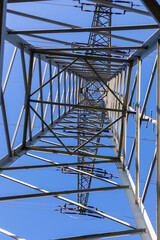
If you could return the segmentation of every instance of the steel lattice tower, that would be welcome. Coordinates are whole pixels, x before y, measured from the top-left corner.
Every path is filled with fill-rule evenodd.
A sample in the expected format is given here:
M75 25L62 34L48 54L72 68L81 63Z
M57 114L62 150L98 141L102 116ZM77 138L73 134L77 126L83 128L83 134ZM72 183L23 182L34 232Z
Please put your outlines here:
M106 54L104 55L109 56L109 54L107 53L98 52L96 49L96 46L111 46L111 39L109 31L106 35L103 35L99 34L92 32L89 34L88 46L93 48L90 50L86 51L86 54L97 55L102 54ZM107 27L111 26L111 8L96 4L93 19L91 27ZM88 103L92 102L92 105L97 104L94 99L98 99L98 105L103 106L103 101L100 101L101 95L97 97L92 97L91 94L95 94L96 92L100 87L90 84L87 88L87 92L85 98L85 105L88 105ZM82 174L78 174L78 189L81 189L90 188L91 184L92 177L89 176L87 177ZM88 128L88 124L86 121L86 117L88 120L86 109L82 110L81 110L79 115L78 122L80 122L79 128L80 127ZM84 205L87 205L89 194L90 193L85 193L87 194L78 194L78 202ZM81 137L84 137L86 138L84 134L84 133L81 134L83 135L79 134L80 138L78 138L78 146L81 146L85 140L81 140ZM95 148L91 149L89 148L84 150L93 153L96 155L98 149L97 145ZM82 157L78 157L78 162L83 162L88 161L88 158ZM102 118L99 123L101 128L103 127L104 114L102 112ZM95 159L92 159L93 163L93 164L89 165L90 167L94 168L94 163ZM88 67L84 66L84 71L88 71ZM107 61L108 65L106 69L109 73L109 62L108 63ZM100 140L99 136L96 140L98 144Z
M69 6L64 3L62 7L73 7L78 17L74 19L75 15L67 14L70 19L70 23L54 20L52 10L57 9L55 1L19 0L0 0L0 97L0 130L1 136L0 147L1 193L0 197L1 217L4 228L0 228L0 233L9 239L46 239L50 238L60 240L75 239L102 239L115 237L148 240L160 240L160 91L160 14L160 5L156 0L118 1L96 0L74 1L68 0ZM33 205L38 204L35 199L44 199L47 206L52 206L53 216L38 214L32 212L28 224L27 219L29 211L18 210L21 204L32 204L27 199L33 199ZM5 210L12 205L2 205L6 203L17 204L16 212ZM79 17L84 26L76 26L73 21ZM35 224L40 222L41 216L44 221L42 228ZM67 34L72 34L71 41L67 40ZM49 225L53 220L52 228L48 234ZM24 12L20 11L21 7L18 3L24 5ZM156 177L156 188L151 184ZM88 12L92 14L92 22L88 16ZM139 23L133 26L133 18ZM95 219L93 226L88 220ZM72 216L71 220L67 222L67 216ZM65 17L61 11L58 17ZM65 233L66 225L71 227ZM91 8L85 12L84 6ZM119 30L121 34L112 34ZM86 221L80 224L80 218ZM25 26L21 30L14 29ZM133 215L124 216L128 212ZM83 22L83 17L89 21ZM45 206L43 201L40 206ZM56 206L53 210L53 202ZM59 223L59 234L57 227Z

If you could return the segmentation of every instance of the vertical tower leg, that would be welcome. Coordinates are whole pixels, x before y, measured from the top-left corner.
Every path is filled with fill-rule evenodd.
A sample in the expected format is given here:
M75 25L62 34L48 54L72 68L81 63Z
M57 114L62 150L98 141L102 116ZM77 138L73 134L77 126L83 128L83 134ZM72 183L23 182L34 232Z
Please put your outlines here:
M139 165L140 145L140 140L139 142L140 134L140 89L141 73L141 61L138 57L137 62L137 96L136 113L136 182L135 195L135 199L136 203L139 203Z
M7 1L8 0L1 0L0 3L0 90L2 87L2 77L3 61L4 49L5 33L6 16ZM1 102L1 90L0 92L0 104Z

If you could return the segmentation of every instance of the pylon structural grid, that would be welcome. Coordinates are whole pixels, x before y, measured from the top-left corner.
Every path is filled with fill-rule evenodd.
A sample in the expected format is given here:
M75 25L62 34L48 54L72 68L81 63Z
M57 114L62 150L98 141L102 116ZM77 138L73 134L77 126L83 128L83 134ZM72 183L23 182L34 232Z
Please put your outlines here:
M160 32L159 28L160 20L159 14L160 8L158 1L138 0L134 1L78 0L58 1L1 0L0 5L0 130L1 134L0 149L0 180L1 191L0 200L1 218L0 239L55 239L60 240L75 239L103 239L108 238L153 240L160 239L160 111ZM133 26L133 20L137 23Z

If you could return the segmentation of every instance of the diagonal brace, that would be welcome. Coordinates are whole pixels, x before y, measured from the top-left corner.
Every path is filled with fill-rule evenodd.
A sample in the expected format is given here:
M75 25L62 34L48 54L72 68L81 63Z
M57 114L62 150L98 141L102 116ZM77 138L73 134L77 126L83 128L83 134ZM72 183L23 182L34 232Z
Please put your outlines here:
M66 66L54 76L51 78L41 86L32 93L31 92L30 97L33 95L45 86L49 83L55 78L62 73L69 67L79 59L77 58L75 59L70 63Z
M41 117L34 109L31 105L29 105L32 110L40 119L52 133L63 146L67 151L68 152L70 153L69 149L68 149L60 139L54 132L53 130L52 132L52 129L50 127Z
M100 79L107 88L113 95L118 101L118 102L124 106L123 102L118 98L120 97L117 97L117 96L114 92L104 81L97 72L87 60L85 59L86 62L92 70L96 75L98 78L99 79ZM105 90L106 92L106 89Z
M78 147L73 151L73 153L80 149L81 148L92 140L104 131L114 124L122 118L123 118L123 115L117 119L113 122L111 123L107 126L101 130L96 134L85 142Z

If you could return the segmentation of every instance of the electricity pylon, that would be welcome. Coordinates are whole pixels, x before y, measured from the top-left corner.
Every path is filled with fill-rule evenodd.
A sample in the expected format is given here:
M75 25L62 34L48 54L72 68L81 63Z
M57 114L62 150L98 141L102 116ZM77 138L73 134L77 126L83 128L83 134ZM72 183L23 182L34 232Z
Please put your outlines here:
M102 221L107 220L109 231L104 227L103 233L96 232L96 226L92 233L84 235L80 231L77 236L73 236L55 239L96 239L127 236L140 236L142 240L160 239L160 193L160 155L159 151L160 145L159 129L160 123L159 109L160 105L160 89L159 85L160 73L160 45L159 16L160 6L155 0L151 2L147 0L141 1L148 10L143 9L140 4L126 1L114 1L94 0L86 6L94 7L91 27L81 27L36 15L8 9L7 0L1 0L0 5L0 67L1 91L0 99L3 130L1 137L3 145L0 164L2 181L1 185L5 184L5 180L11 181L11 187L6 187L7 191L0 196L0 202L34 198L51 197L63 204L57 206L56 210L60 213L72 216L89 217ZM6 27L6 14L8 14L60 26L65 28L38 30L33 29L27 30L14 30ZM144 16L155 20L157 24L146 24L118 26L111 25L111 18L113 14L125 16L126 13ZM152 215L146 210L153 206L143 205L150 189L156 161L157 177L157 193L153 199L157 199L157 237L153 226ZM141 74L142 60L147 60L149 55L157 49L156 55L149 81L146 88L142 87L144 100L140 97L141 79L145 78L146 84L146 76ZM144 129L143 122L153 125L153 131L156 125L156 148L154 152L151 148L140 151L140 130L148 136L155 136L148 128ZM113 34L113 31L153 30L158 29L149 39L143 42L130 36L121 36ZM85 33L90 32L88 43L81 43L77 41L68 42L64 39L58 39L44 35L49 34ZM123 195L127 197L134 219L133 224L109 213L106 210L109 206L120 211L125 211L126 205ZM50 190L49 169L57 169L55 175L57 179L59 175L64 176L59 178L63 190ZM35 46L26 40L26 36L34 40L39 40L51 43L62 44L64 48ZM26 237L11 233L9 229L0 228L1 233L15 239L26 239ZM12 86L11 75L15 65L14 77L23 79L16 90ZM7 48L7 44L15 48L5 78L6 64L10 52ZM35 190L24 194L22 188L16 188L16 184ZM8 3L25 2L26 6L33 3L26 0L8 0ZM46 188L37 186L36 181L36 171L38 171L38 179L42 185L46 184ZM135 135L132 142L128 139L128 133L133 133L135 128ZM43 183L41 169L48 172ZM152 105L152 109L150 117L146 112L146 108ZM146 171L145 183L141 185L141 173L144 177ZM111 45L111 39L118 39L118 44ZM17 120L15 129L11 123L13 118ZM148 160L149 156L149 152L153 152L153 160ZM157 93L152 86L154 81L157 85ZM82 9L80 0L75 7ZM73 179L78 179L78 184L74 185ZM144 172L140 173L140 163ZM76 188L68 190L68 185ZM100 198L97 202L95 192ZM127 42L125 47L120 41ZM106 201L105 209L101 208ZM29 173L29 181L25 181ZM110 197L106 197L106 193L110 193ZM157 82L155 76L157 71ZM131 76L135 74L135 79ZM142 156L140 162L140 152ZM65 157L60 159L60 155ZM72 195L68 197L62 195ZM152 205L156 205L154 200ZM20 162L24 161L23 166Z

